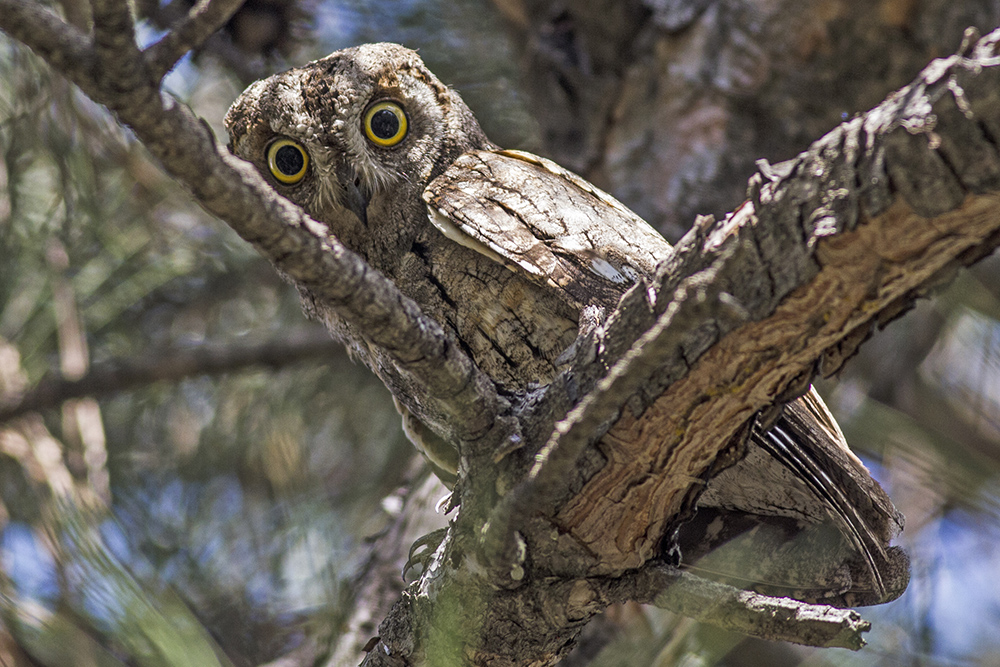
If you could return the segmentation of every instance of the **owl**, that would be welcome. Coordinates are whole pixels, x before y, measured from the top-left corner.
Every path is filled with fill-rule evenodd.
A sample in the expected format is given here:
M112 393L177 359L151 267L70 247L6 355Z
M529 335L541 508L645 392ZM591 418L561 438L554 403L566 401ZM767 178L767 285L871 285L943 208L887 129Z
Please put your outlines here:
M493 145L457 93L440 82L413 51L393 44L371 44L336 52L325 58L252 84L225 116L232 153L254 164L275 190L297 204L385 276L447 330L498 385L516 393L551 382L581 333L592 330L639 279L652 277L659 260L671 254L671 245L652 227L607 193L544 157ZM909 579L905 553L887 545L902 527L902 517L848 446L832 416L814 391L789 405L770 429L754 428L746 457L714 478L704 491L693 519L681 527L674 541L685 567L750 589L834 604L873 604L899 596ZM404 419L404 428L445 478L457 472L455 450L435 436L435 416L409 400L405 379L386 354L367 342L363 334L303 294L303 303L392 389Z

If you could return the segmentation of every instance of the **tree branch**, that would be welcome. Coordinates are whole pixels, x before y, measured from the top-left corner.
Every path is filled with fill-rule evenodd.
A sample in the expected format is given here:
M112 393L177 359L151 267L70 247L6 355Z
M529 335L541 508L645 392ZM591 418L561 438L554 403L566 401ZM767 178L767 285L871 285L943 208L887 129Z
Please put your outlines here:
M613 457L556 516L557 523L595 551L600 573L609 574L640 565L656 552L664 529L692 499L721 450L758 411L803 393L815 373L833 374L873 330L896 318L918 297L998 245L1000 176L986 182L990 173L1000 174L1000 153L979 127L1000 127L1000 60L992 53L1000 32L985 37L970 58L962 54L933 62L915 82L872 111L838 127L785 167L789 176L765 182L760 174L751 181L751 200L707 232L692 230L665 271L659 294L671 294L678 281L702 275L708 288L688 294L685 303L660 297L652 310L640 289L629 294L603 334L598 362L578 366L571 385L586 396L602 376L601 368L617 368L639 333L654 328L658 311L676 308L699 310L699 300L728 302L709 317L684 319L652 338L664 337L664 355L655 355L657 373L638 363L616 376L616 382L642 384L639 392L610 393L591 423L606 424L614 404L632 406L608 432L604 447ZM554 415L573 403L553 384ZM628 520L635 507L649 508L648 523ZM944 165L970 165L954 173ZM582 360L596 352L580 350ZM605 539L612 527L617 539Z
M0 397L0 424L24 414L57 406L67 400L86 396L97 397L115 394L127 390L161 381L174 381L193 376L225 373L253 366L267 366L277 368L310 358L327 357L346 359L342 344L331 338L327 331L312 330L283 336L279 339L251 345L205 346L190 349L168 350L156 358L145 357L113 360L93 365L81 378L70 380L55 376L46 376L33 388L19 396Z
M682 346L690 328L699 327L708 319L726 317L725 308L719 309L718 303L725 305L725 282L716 279L710 270L683 280L668 298L658 295L657 299L669 304L652 325L628 349L569 412L564 419L555 424L551 436L536 456L531 470L522 482L497 505L490 523L490 528L509 531L510 519L534 507L550 505L557 495L564 492L563 481L570 476L584 448L593 444L614 422L624 404L667 364L674 361L673 356ZM632 293L635 298L649 294L647 286L641 283ZM738 310L729 313L735 324L745 320L745 312ZM702 221L694 233L700 234L704 229Z
M242 5L245 0L199 0L190 10L186 17L158 42L148 47L144 53L147 66L156 80L162 79L186 53L199 48L213 33L225 24Z
M124 0L91 0L91 7L95 56L103 67L99 75L101 83L106 86L110 84L121 89L133 89L139 87L134 72L143 64L135 38L135 25L128 2Z
M420 537L447 525L447 517L436 511L436 505L447 492L441 481L429 474L426 467L422 465L412 467L412 472L404 484L382 502L393 519L383 532L369 542L364 563L351 587L357 603L344 624L345 631L331 648L329 664L336 665L358 664L366 646L376 634L378 624L399 597L404 585L401 575L404 569L409 547Z
M866 644L861 634L871 629L871 624L863 620L856 611L821 605L806 604L789 598L775 598L739 589L665 567L654 567L645 571L639 576L646 579L639 588L649 591L661 591L650 598L642 598L638 600L726 629L774 641L785 641L809 646L846 648L857 651Z
M788 164L766 169L751 180L750 200L720 223L695 226L662 272L654 307L642 287L630 292L597 338L579 349L573 373L551 384L543 398L534 397L523 423L525 434L552 433L551 425L576 404L579 408L547 445L508 455L498 489L515 489L501 503L531 511L503 513L500 529L489 523L484 541L478 496L464 497L458 520L429 571L382 624L382 644L369 653L366 664L419 664L433 656L436 612L461 603L478 621L467 629L479 642L463 646L470 663L554 659L585 616L597 612L613 597L593 577L617 578L658 558L664 537L697 496L728 444L761 410L802 393L816 372L833 374L872 332L900 315L917 298L1000 245L1000 152L992 137L1000 137L1000 34L998 30L955 56L931 63L913 84L890 96L881 106L838 127ZM856 646L865 622L825 607L786 606L749 595L739 599L719 588L720 604L738 606L751 619L741 628L765 627L768 616L782 614L781 638L806 644ZM516 486L530 467L560 485L545 490L544 498L558 500L554 508L531 504L531 487ZM599 442L599 454L580 456L572 470L563 463L606 428L617 405L622 414ZM503 646L499 635L511 622L523 629L517 647ZM474 574L453 564L474 557L480 568ZM700 305L718 299L725 303L705 318ZM648 352L633 344L643 332L651 332L643 344L662 349ZM702 289L675 290L684 280L695 286L700 275ZM673 604L695 605L702 594L692 590L693 598ZM546 473L545 451L559 474ZM562 624L553 620L552 608L562 609ZM528 619L526 609L549 610ZM616 385L637 392L612 392ZM670 311L693 313L683 319ZM814 621L828 629L817 634Z
M50 64L53 68L79 86L89 95L98 89L93 76L95 57L93 51L93 45L88 36L72 26L65 23L52 12L36 3L22 0L0 0L0 29L26 45Z
M302 210L276 193L252 167L217 146L209 128L186 107L159 93L156 83L141 66L104 62L114 54L89 48L77 54L99 69L122 70L123 80L74 78L94 100L107 106L131 129L171 175L184 183L207 210L221 218L283 272L317 299L330 305L346 322L364 332L369 340L409 375L407 384L425 392L430 410L445 420L440 426L459 441L475 441L498 425L508 426L495 418L503 406L492 383L436 322L423 314L418 305L400 293L394 285L330 235L325 225L308 217ZM19 0L0 0L0 27L29 45L41 44L39 54L57 68L70 58L59 39L33 38L29 23L40 14ZM95 12L103 12L101 31L109 31L124 19L116 0L104 0L95 4ZM61 36L74 34L67 25L49 20L42 26ZM103 38L108 45L119 44L130 53L135 43L109 34Z

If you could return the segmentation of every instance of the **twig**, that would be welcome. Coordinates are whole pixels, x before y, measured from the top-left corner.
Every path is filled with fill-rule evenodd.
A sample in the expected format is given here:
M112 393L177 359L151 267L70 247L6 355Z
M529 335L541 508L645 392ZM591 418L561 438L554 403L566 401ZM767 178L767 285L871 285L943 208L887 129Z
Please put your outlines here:
M69 258L62 243L53 237L49 243L46 252L46 259L52 274L52 301L57 327L57 335L61 377L66 380L77 380L86 373L90 366L89 347L78 308L76 295L66 274L69 267ZM62 403L63 431L62 439L65 444L82 450L91 493L105 505L110 504L110 479L107 467L107 442L99 405L93 398Z
M183 20L158 42L148 47L144 53L149 70L156 80L162 79L187 52L198 48L217 30L226 23L239 8L245 0L199 0Z
M667 567L656 567L641 574L650 589L661 591L649 599L643 601L722 628L762 638L820 647L837 647L858 650L866 644L861 634L870 631L871 624L854 611L823 605L808 604L787 598L777 598L739 589Z
M45 482L55 497L65 497L83 488L74 484L73 476L66 465L63 453L64 445L53 437L39 415L31 415L19 423L16 428L8 428L0 429L0 453L17 461L31 479Z

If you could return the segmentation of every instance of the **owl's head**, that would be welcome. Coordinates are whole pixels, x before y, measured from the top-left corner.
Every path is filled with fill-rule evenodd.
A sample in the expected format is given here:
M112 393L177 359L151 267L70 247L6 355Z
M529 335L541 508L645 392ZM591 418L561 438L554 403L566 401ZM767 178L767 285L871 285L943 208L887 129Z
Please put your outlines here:
M278 191L304 208L312 216L327 223L342 237L353 237L372 232L366 229L369 207L378 203L378 210L418 204L424 187L462 152L490 145L475 119L460 97L437 79L414 52L396 44L368 44L332 53L328 57L254 83L234 102L225 119L232 153L253 163Z

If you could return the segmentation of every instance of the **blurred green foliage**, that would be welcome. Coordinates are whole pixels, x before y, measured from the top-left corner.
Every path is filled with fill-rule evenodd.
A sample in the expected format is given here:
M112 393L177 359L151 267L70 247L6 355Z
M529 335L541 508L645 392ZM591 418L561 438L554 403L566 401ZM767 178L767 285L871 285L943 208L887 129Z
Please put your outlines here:
M398 483L413 453L387 391L362 367L338 353L311 363L157 384L101 402L112 503L105 507L87 494L87 444L67 426L59 409L48 410L21 443L0 448L4 538L6 622L46 664L211 665L206 656L218 652L220 664L254 664L295 644L308 618L335 618L343 584L358 566L354 554L359 540L379 529L385 517L379 501ZM163 175L127 131L24 48L3 38L0 49L0 342L15 346L26 385L59 371L61 358L56 291L69 284L92 364L119 358L150 358L211 344L220 347L283 339L308 327L295 294L245 242L201 210L183 190ZM210 62L198 67L185 64L184 99L217 126L242 84ZM51 444L64 447L62 463L27 465ZM68 494L50 483L67 471L76 484ZM205 630L221 640L220 652Z

